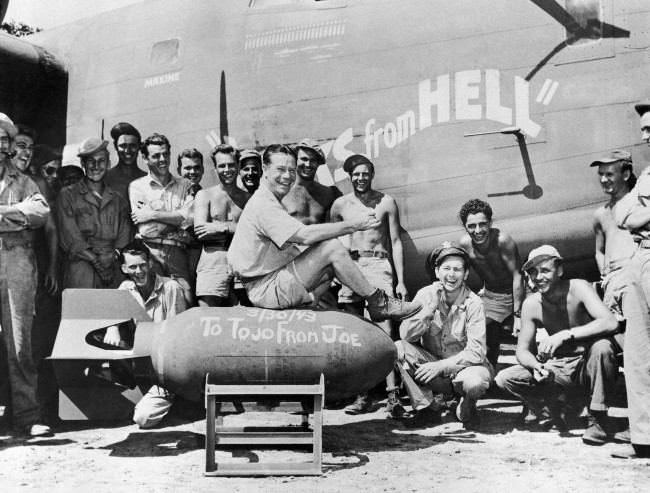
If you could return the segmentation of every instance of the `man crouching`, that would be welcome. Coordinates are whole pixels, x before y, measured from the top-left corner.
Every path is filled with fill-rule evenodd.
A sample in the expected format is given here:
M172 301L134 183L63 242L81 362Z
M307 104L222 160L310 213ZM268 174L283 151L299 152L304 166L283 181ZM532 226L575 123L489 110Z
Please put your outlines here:
M531 251L523 269L529 276L537 291L525 300L522 307L521 328L517 343L516 356L519 364L501 371L495 379L497 385L521 399L540 421L553 422L560 427L564 426L562 404L566 397L564 391L569 387L581 388L589 394L589 423L582 440L587 444L598 445L605 442L610 432L607 420L607 410L614 393L618 370L614 343L610 336L616 332L618 325L617 320L600 299L590 284L580 279L565 280L561 278L563 273L562 258L556 249L549 245L543 245ZM536 345L536 330L544 327L549 336Z
M461 397L455 413L458 420L466 424L476 418L476 402L487 390L493 377L493 368L486 358L486 330L484 310L482 300L466 286L469 258L465 250L449 242L445 242L430 254L427 260L430 267L435 267L437 281L419 290L413 301L422 303L423 307L419 313L403 321L400 328L401 340L396 342L398 354L398 368L416 414L409 424L417 426L437 423L440 418L440 410L433 393L450 394L456 393Z

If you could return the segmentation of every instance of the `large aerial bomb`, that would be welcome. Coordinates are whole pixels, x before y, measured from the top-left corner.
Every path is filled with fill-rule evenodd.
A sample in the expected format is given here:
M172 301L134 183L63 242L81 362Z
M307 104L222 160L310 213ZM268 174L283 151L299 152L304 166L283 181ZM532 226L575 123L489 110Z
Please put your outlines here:
M272 310L251 307L193 308L159 323L148 321L146 315L128 292L116 290L66 290L63 295L63 310L60 328L52 355L62 391L67 400L84 400L84 395L96 395L96 392L81 392L80 386L97 387L99 380L114 380L114 384L125 389L140 384L157 383L189 400L200 401L206 380L214 384L270 384L317 383L321 372L325 377L325 394L327 399L334 400L364 392L383 380L395 363L396 351L392 340L376 325L360 317L337 311L316 311L304 309ZM127 349L116 349L105 346L102 341L106 326L120 325ZM73 407L88 410L90 403L75 402ZM77 392L65 392L69 382ZM93 412L84 411L83 415L91 420Z

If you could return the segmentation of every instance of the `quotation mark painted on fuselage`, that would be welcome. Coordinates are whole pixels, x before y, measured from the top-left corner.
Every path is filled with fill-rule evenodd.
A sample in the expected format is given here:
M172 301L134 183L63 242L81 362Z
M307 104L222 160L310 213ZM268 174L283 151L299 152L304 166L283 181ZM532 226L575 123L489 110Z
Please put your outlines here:
M546 79L539 92L536 98L536 103L541 103L546 106L550 103L559 85L559 82L550 79Z

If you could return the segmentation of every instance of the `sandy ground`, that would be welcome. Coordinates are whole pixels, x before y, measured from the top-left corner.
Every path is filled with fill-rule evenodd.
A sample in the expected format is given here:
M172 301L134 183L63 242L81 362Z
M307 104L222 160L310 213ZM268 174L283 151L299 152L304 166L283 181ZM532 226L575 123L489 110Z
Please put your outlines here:
M563 436L553 432L536 432L516 429L521 406L511 401L492 399L479 402L481 423L477 431L467 431L449 416L439 426L417 430L406 429L401 423L385 419L382 409L360 416L348 416L341 410L325 410L323 476L316 477L204 478L204 420L188 421L172 416L163 428L143 432L131 424L119 423L107 428L87 423L67 423L51 438L28 440L0 435L0 492L37 490L94 492L115 491L141 492L214 491L253 492L298 491L302 492L375 491L417 492L422 491L573 491L648 491L650 487L650 460L628 460L611 458L610 453L626 449L626 445L608 444L601 447L588 447L579 439L582 429L575 427ZM309 461L309 452L301 451L231 449L217 452L217 461ZM298 425L299 417L280 413L251 412L227 417L226 425L290 423Z

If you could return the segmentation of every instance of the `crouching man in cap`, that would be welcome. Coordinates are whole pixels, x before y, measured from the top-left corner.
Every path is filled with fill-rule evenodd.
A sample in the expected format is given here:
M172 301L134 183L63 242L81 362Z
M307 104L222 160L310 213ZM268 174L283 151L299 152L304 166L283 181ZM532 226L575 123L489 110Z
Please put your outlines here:
M343 283L365 299L370 318L376 322L387 318L402 319L411 315L421 308L419 304L400 301L373 287L358 269L347 250L337 237L359 231L379 227L380 222L372 209L361 210L355 217L341 222L306 225L290 215L281 201L288 193L296 179L296 157L294 151L286 145L270 145L263 153L263 177L259 188L248 202L242 213L228 253L228 259L234 270L241 277L251 302L257 306L267 308L289 308L313 304L327 290L334 275Z
M469 256L464 249L449 242L445 242L429 255L427 262L430 268L434 268L438 281L419 290L413 301L423 304L423 309L417 314L403 321L400 328L401 340L396 342L398 354L398 368L416 414L410 424L416 426L434 424L440 420L440 408L433 394L457 394L461 397L456 409L456 416L459 421L469 424L476 416L476 402L488 389L494 373L493 368L486 358L486 325L483 304L480 298L465 285L469 270Z
M602 445L611 433L606 412L614 393L618 369L615 343L611 337L618 330L618 323L615 317L600 299L590 284L580 279L563 280L562 258L556 249L548 244L531 250L523 269L530 278L537 291L525 300L522 307L521 328L517 343L516 356L519 364L501 371L496 377L496 384L522 400L540 421L564 427L563 414L564 391L569 388L582 389L589 396L588 409L588 426L583 435L583 442L593 445ZM537 329L544 327L549 336L535 344Z
M82 180L61 190L57 202L57 213L60 230L59 242L66 255L63 288L116 288L122 279L114 251L128 244L131 234L131 225L128 206L125 199L105 183L105 176L110 164L107 142L93 136L82 142L78 154L86 176Z
M52 433L48 427L40 423L40 411L37 399L37 372L32 358L31 339L35 295L37 287L37 270L33 248L32 230L44 225L49 215L49 206L34 182L14 167L10 160L17 131L10 118L0 112L0 297L1 329L6 351L12 407L13 424L16 429L31 436L40 436Z

